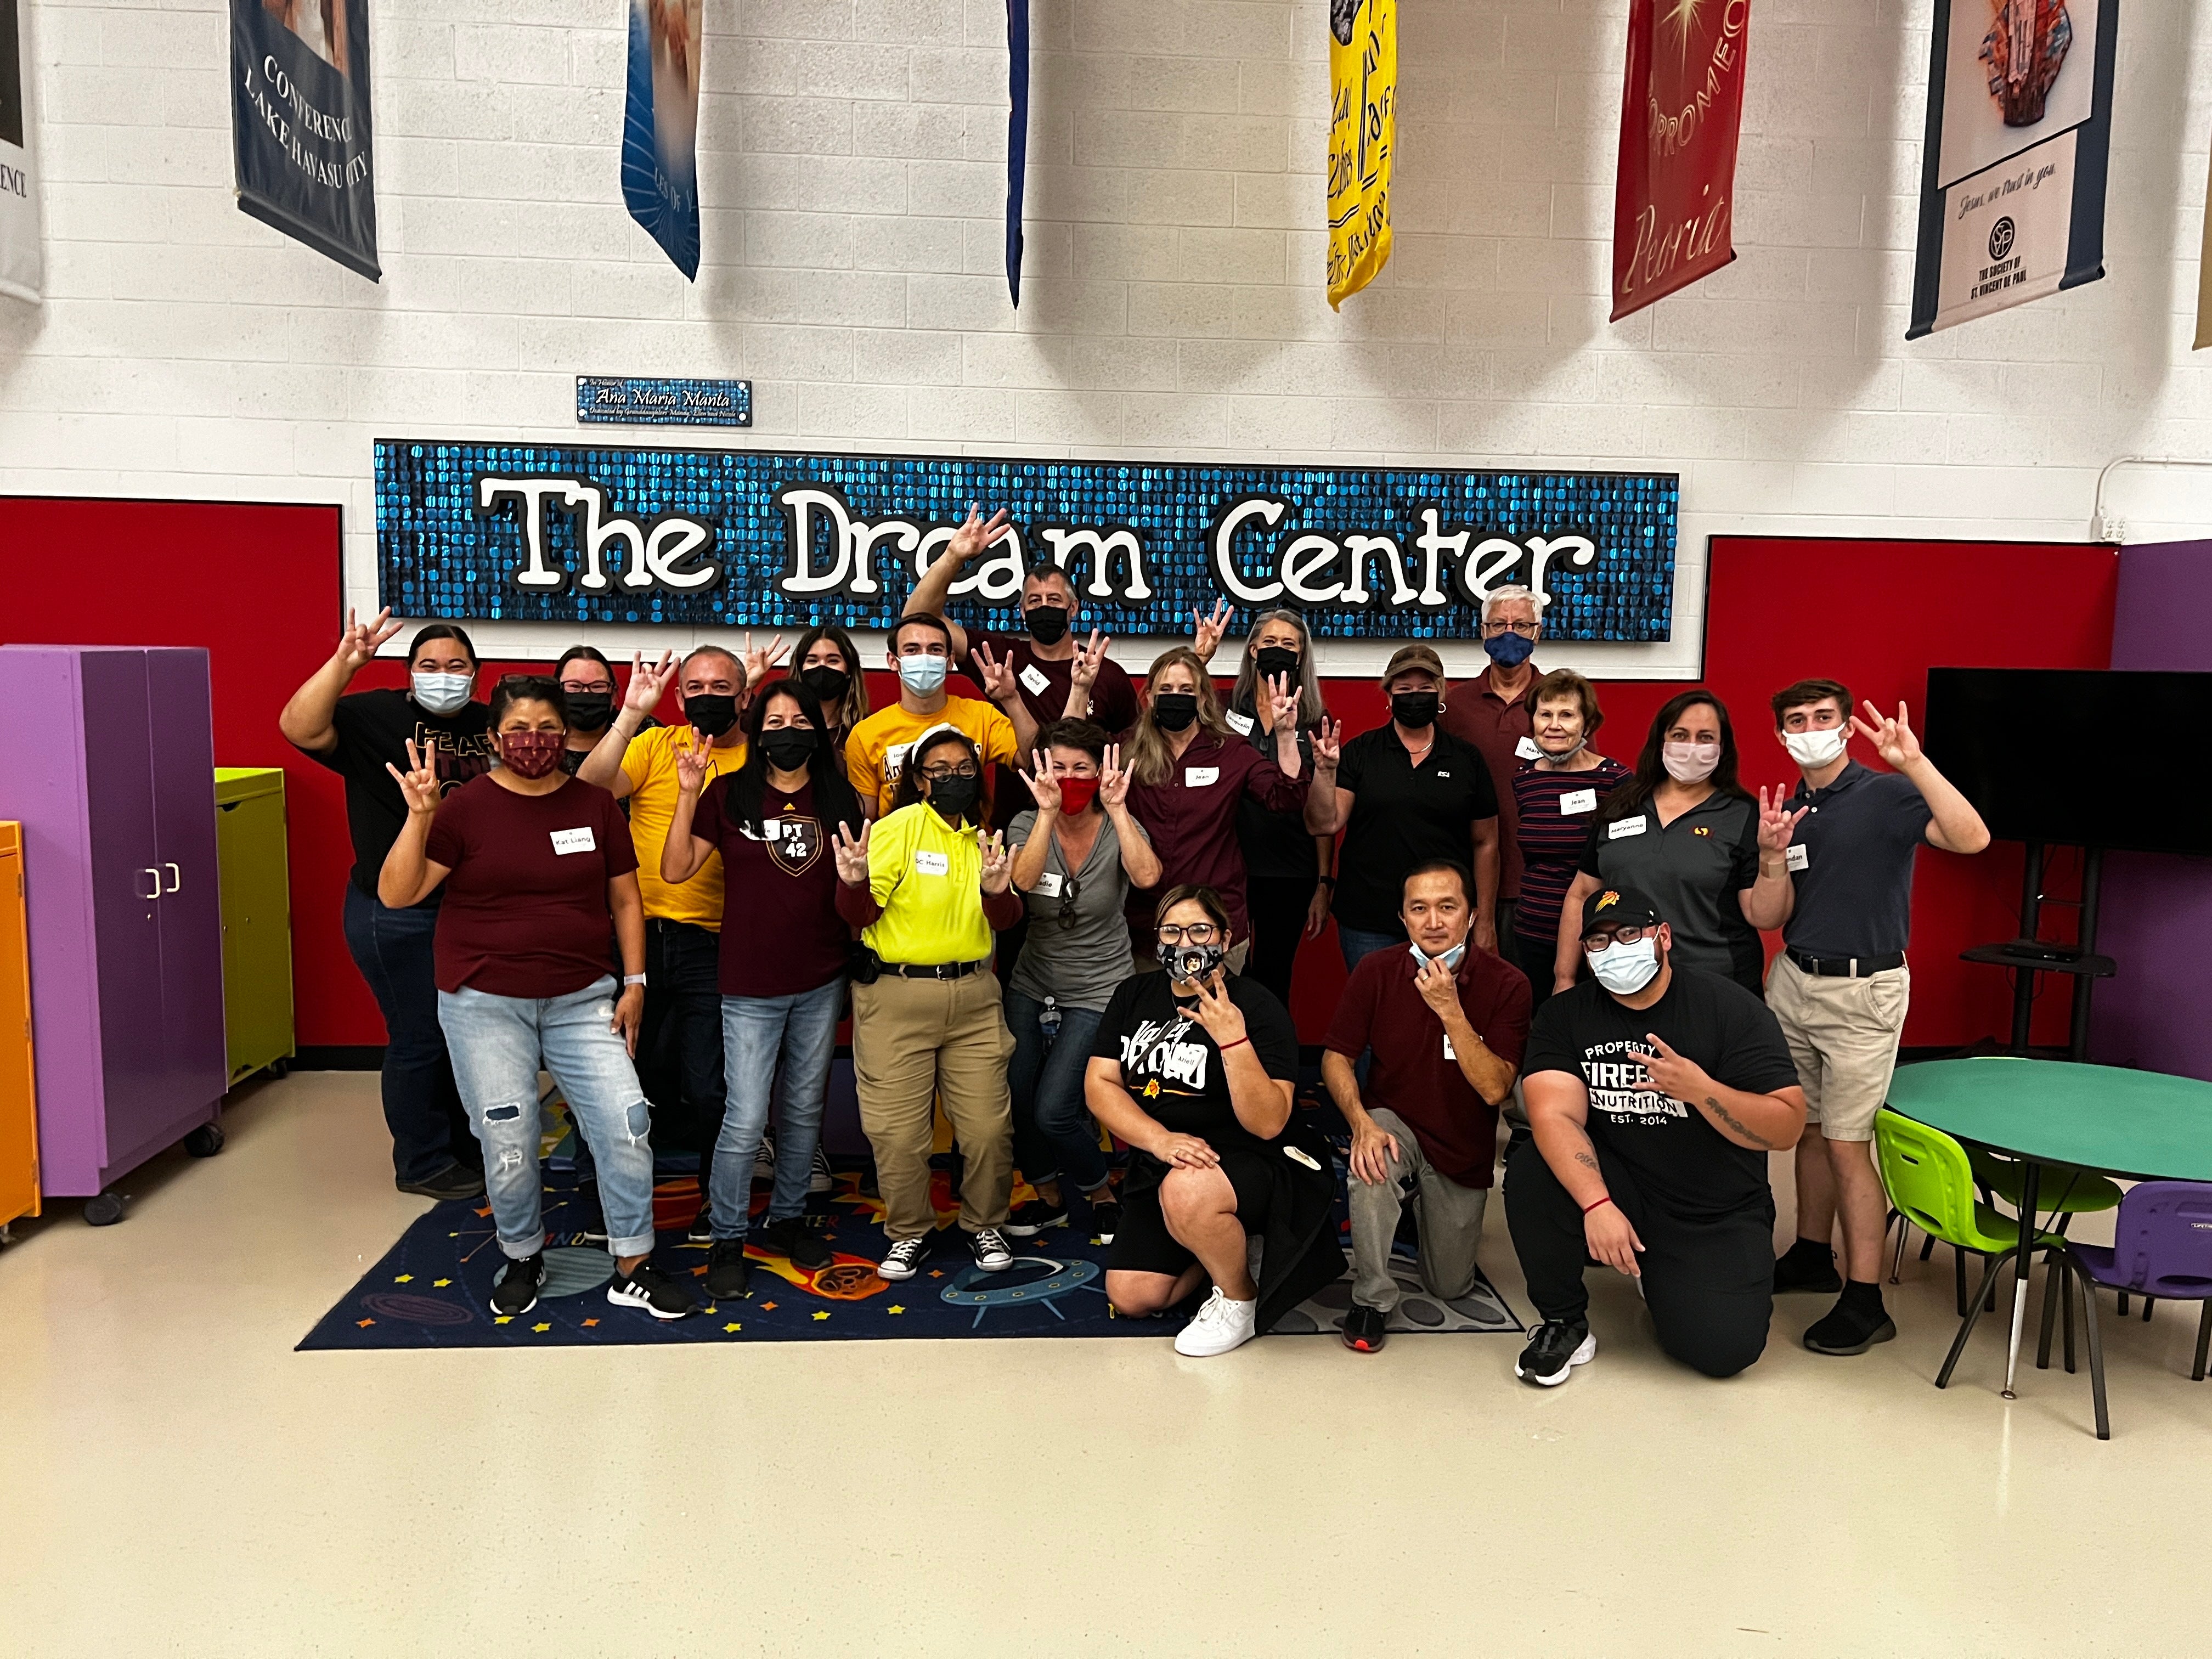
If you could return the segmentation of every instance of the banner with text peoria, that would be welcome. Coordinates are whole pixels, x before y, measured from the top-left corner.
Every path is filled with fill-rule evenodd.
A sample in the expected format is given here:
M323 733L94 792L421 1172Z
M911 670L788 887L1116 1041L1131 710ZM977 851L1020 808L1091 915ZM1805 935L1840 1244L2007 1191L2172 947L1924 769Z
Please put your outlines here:
M1328 224L1327 293L1333 309L1370 283L1389 260L1392 245L1389 194L1392 180L1397 75L1397 0L1330 0L1331 111L1327 191Z
M1612 320L1619 320L1730 264L1735 257L1732 244L1733 191L1741 118L1749 0L1665 0L1662 18L1660 0L1632 0L1628 22L1626 65L1617 172Z
M2102 277L2103 224L2119 0L1937 0L1933 26L1917 262L1908 339Z
M367 0L230 0L234 142L239 204L243 210L371 280L379 280L372 155Z
M30 151L33 124L30 104L29 70L17 0L0 0L0 293L35 303L40 297L42 270L37 178Z

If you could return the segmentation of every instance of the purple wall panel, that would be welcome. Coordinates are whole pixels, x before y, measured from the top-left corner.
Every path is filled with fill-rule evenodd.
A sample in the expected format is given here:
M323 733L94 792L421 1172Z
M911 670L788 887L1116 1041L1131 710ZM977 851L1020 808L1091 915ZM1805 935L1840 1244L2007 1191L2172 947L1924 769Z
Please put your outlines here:
M2212 935L2212 859L2116 852L2106 856L2098 949L2117 960L2117 977L2098 986L2093 1004L2089 1056L2094 1060L2212 1080L2212 978L2199 969L2203 941ZM2121 550L2112 668L2128 671L2212 672L2212 541L2125 547Z

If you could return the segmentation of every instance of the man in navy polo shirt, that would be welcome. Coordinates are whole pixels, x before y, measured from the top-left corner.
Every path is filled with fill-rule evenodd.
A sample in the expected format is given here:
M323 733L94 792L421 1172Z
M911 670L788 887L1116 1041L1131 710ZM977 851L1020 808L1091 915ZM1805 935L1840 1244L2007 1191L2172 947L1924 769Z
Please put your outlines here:
M1771 698L1779 738L1802 774L1788 805L1796 816L1786 855L1791 882L1783 951L1766 977L1766 1000L1782 1027L1808 1103L1808 1123L1795 1152L1799 1238L1776 1265L1776 1291L1842 1291L1838 1305L1805 1333L1806 1348L1827 1355L1854 1355L1896 1335L1878 1283L1888 1204L1869 1152L1875 1116L1888 1090L1910 995L1906 958L1914 857L1922 843L1962 854L1982 851L1991 837L1974 807L1925 759L1901 703L1893 720L1866 703L1867 720L1851 715L1851 692L1834 679L1804 679ZM1892 772L1875 772L1847 757L1853 731L1870 742ZM1839 1279L1829 1242L1841 1219L1844 1275Z

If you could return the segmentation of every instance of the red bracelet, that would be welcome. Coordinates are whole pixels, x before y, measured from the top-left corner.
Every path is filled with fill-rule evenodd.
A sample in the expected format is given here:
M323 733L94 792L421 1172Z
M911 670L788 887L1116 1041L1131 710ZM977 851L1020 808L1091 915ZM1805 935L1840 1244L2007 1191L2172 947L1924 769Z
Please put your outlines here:
M1249 1043L1250 1038L1247 1037L1239 1038L1233 1042L1220 1047L1218 1052L1225 1056L1226 1053L1238 1046Z
M1589 1205L1583 1207L1582 1212L1586 1216L1595 1209L1613 1201L1609 1194L1601 1197Z

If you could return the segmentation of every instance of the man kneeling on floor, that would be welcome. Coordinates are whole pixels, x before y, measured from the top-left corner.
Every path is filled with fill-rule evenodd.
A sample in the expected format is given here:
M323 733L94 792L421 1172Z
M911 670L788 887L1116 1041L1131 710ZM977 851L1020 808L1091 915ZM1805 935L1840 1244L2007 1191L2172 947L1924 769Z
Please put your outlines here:
M1498 1107L1510 1091L1528 1031L1530 988L1522 972L1468 942L1474 913L1472 874L1458 864L1440 860L1418 866L1403 881L1401 915L1408 932L1409 948L1372 952L1354 968L1328 1030L1322 1066L1323 1081L1352 1130L1349 1198L1355 1279L1341 1339L1356 1352L1378 1351L1401 1292L1389 1265L1407 1192L1415 1198L1421 1280L1431 1294L1448 1302L1468 1295L1478 1279L1477 1251L1494 1170ZM1371 1048L1374 1058L1364 1090L1354 1068L1360 1054Z
M1588 1322L1584 1268L1593 1259L1638 1279L1662 1350L1709 1376L1733 1376L1759 1358L1771 1314L1773 1206L1766 1155L1794 1146L1803 1127L1807 1103L1776 1018L1759 999L1728 979L1670 963L1671 931L1648 897L1628 888L1593 893L1583 909L1582 945L1595 977L1549 1000L1534 1019L1522 1078L1534 1139L1510 1157L1504 1190L1509 1224L1541 1324L1515 1367L1529 1383L1554 1387L1596 1353Z

